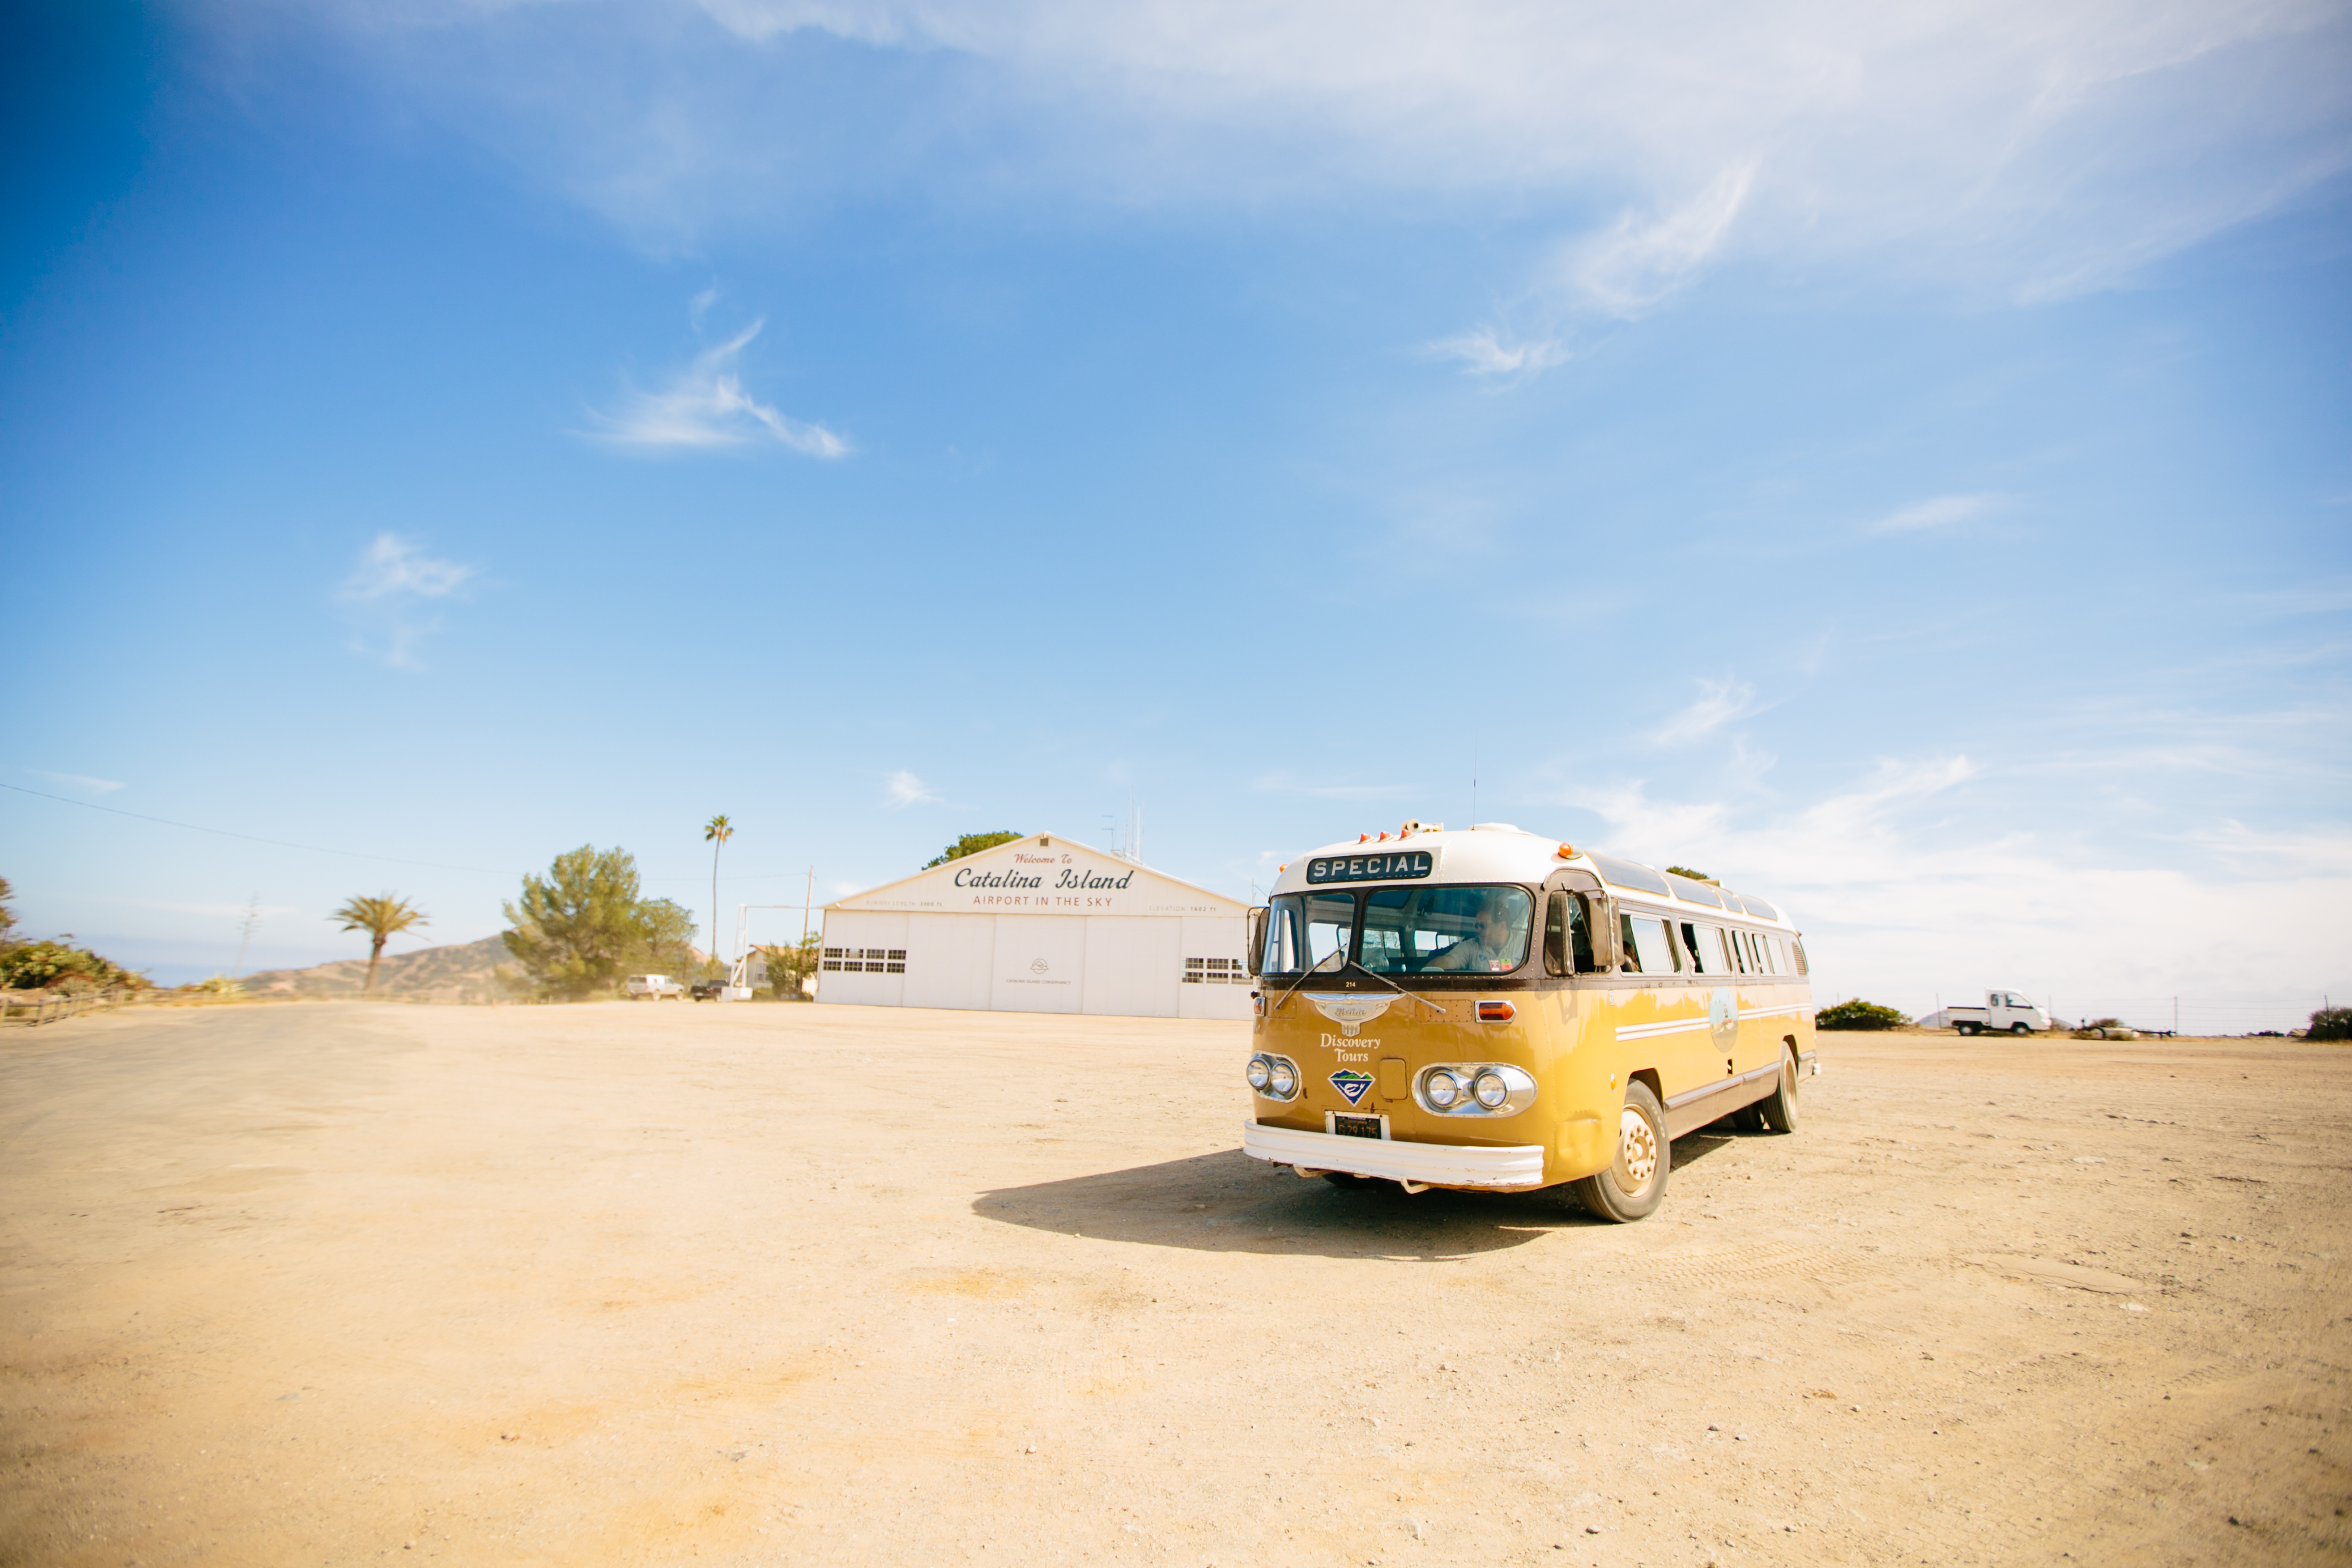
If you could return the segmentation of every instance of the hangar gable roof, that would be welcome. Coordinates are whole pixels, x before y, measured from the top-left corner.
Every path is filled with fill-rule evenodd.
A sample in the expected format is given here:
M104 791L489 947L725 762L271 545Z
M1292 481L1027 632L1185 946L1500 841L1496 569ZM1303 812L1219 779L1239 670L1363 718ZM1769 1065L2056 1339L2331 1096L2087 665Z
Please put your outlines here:
M1058 834L1038 834L993 847L827 904L828 910L950 912L1016 915L1178 916L1240 916L1249 906Z

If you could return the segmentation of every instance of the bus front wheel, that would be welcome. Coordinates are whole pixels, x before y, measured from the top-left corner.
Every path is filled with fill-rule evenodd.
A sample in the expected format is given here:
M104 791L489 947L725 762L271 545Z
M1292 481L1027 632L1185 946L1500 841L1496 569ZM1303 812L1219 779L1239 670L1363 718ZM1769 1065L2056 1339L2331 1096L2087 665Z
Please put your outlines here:
M1620 1140L1612 1167L1574 1184L1576 1195L1595 1216L1612 1223L1629 1223L1653 1214L1663 1200L1672 1161L1672 1146L1665 1135L1662 1106L1646 1085L1637 1080L1629 1084L1621 1117Z
M1796 1131L1799 1122L1798 1085L1798 1065L1792 1055L1784 1055L1780 1074L1772 1093L1756 1105L1768 1129L1774 1133L1790 1133Z

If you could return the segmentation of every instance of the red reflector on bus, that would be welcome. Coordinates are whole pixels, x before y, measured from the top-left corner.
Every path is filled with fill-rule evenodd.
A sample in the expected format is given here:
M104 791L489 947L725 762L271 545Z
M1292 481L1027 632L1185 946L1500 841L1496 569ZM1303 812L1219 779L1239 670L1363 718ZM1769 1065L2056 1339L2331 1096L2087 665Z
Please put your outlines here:
M1483 1022L1509 1022L1515 1017L1515 1008L1511 1003L1505 1001L1482 1001L1476 1004L1477 1017Z

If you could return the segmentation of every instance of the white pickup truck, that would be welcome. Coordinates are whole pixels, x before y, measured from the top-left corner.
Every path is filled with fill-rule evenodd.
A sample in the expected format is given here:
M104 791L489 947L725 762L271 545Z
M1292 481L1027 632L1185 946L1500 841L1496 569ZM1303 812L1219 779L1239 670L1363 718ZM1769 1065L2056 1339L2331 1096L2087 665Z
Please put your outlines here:
M685 987L666 975L658 974L636 974L626 977L624 993L632 1000L649 999L679 999L685 994Z
M2000 991L1989 991L1984 1006L1957 1005L1945 1009L1946 1019L1959 1034L1972 1036L1989 1032L2006 1032L2021 1035L2051 1030L2051 1017L2041 1006L2016 994Z

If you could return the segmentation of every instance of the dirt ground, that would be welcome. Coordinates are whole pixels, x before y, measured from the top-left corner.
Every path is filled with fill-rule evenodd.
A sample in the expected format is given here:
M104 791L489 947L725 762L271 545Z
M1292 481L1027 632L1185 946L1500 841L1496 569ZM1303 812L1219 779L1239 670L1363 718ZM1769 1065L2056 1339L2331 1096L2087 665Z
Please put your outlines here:
M2352 1053L2300 1043L1825 1036L1799 1134L1686 1137L1659 1215L1612 1228L1536 1198L1346 1192L1248 1162L1238 1152L1245 1026L768 1005L489 1009L296 1003L125 1014L0 1036L0 1563L52 1564L660 1563L1584 1564L2290 1563L2347 1556Z

